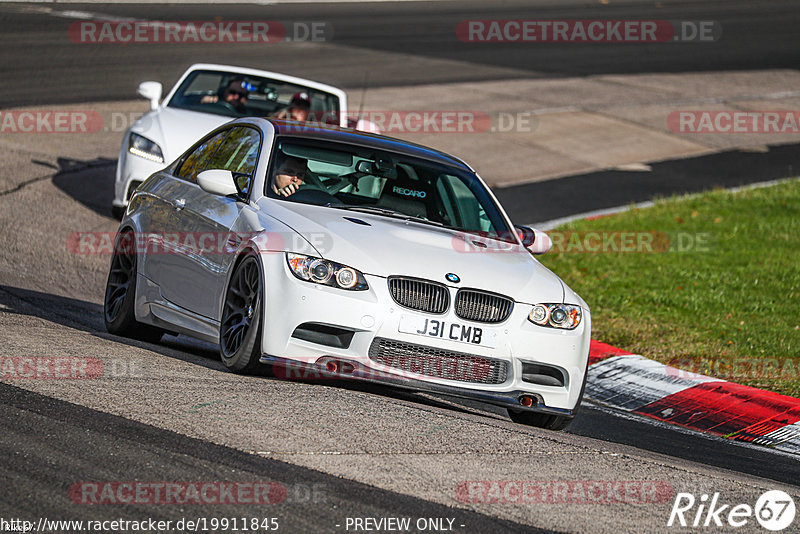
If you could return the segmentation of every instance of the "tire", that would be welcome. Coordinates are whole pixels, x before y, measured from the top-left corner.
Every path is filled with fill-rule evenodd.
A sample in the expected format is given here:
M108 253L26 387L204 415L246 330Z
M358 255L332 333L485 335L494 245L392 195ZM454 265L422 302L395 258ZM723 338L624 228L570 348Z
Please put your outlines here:
M225 292L225 298L220 326L220 354L223 364L230 370L237 373L249 373L260 367L261 347L261 319L263 311L263 287L260 263L254 254L248 253L236 265Z
M133 247L134 237L130 229L120 233L116 239L104 299L104 320L107 331L112 334L153 343L160 341L164 331L155 327L136 321L134 308L136 291L137 267L137 257Z
M115 206L112 205L111 211L112 215L113 218L117 220L121 220L125 213L126 209L125 207Z

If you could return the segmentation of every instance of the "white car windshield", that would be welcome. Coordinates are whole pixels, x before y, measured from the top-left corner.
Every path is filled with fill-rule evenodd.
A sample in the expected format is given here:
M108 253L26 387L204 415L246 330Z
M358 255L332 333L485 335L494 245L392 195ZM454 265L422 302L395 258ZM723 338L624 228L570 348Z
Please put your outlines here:
M336 95L303 86L269 78L222 71L198 70L190 73L179 87L168 103L169 107L177 108L230 117L255 116L290 118L292 109L297 103L304 104L309 113L308 120L328 124L339 125L340 100Z
M508 241L515 242L515 237L488 191L475 175L469 171L420 158L348 144L304 140L288 137L279 137L275 144L266 195L284 200L416 221Z

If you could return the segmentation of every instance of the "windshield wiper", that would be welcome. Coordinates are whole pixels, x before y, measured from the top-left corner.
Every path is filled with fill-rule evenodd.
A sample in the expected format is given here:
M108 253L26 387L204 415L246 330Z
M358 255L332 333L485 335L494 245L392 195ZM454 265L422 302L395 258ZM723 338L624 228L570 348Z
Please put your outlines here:
M445 226L443 223L426 219L422 217L413 216L389 209L375 206L355 205L346 204L344 205L331 205L330 207L341 209L356 211L362 211L368 213L372 213L400 219L428 224L441 227Z

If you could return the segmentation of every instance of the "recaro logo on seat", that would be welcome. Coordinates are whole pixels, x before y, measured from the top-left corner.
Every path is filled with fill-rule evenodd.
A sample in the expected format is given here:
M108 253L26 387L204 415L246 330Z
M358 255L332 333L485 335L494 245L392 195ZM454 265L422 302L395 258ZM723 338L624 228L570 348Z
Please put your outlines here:
M404 188L399 187L395 185L392 190L393 192L401 195L421 198L425 198L427 194L425 191L421 191Z

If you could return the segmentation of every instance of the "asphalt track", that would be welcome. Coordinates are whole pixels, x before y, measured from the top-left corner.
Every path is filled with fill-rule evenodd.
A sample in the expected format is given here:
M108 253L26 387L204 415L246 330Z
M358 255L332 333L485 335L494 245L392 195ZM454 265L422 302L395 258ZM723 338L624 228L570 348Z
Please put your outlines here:
M466 510L455 511L451 508L408 496L333 477L324 477L312 470L242 452L37 394L0 383L0 404L2 408L0 448L4 457L15 461L4 463L0 470L5 481L16 486L18 491L5 491L0 500L4 517L35 517L66 518L74 516L74 503L65 504L58 497L46 508L37 502L19 498L21 491L41 495L57 493L66 494L76 480L97 480L99 474L111 480L212 480L256 481L266 479L283 484L286 493L258 512L266 517L275 517L274 509L280 508L279 516L292 518L282 529L294 532L331 531L347 516L366 517L453 517L455 525L463 525L473 532L545 532ZM114 509L114 517L133 520L140 517L161 520L174 519L174 515L164 514L158 505L129 506ZM234 504L203 506L202 517L241 517L243 508ZM108 514L100 507L90 508L79 516L82 520L105 519ZM55 451L70 450L70 461L58 463L60 469L54 469Z
M133 96L133 88L144 79L160 80L169 88L188 65L199 61L246 65L318 79L347 88L519 78L577 76L614 73L667 72L795 68L800 58L800 13L795 2L779 0L668 1L655 2L636 0L591 3L580 0L479 2L472 0L461 2L446 2L246 5L230 4L171 5L89 4L0 5L0 41L3 51L0 61L0 107L23 105L127 99ZM724 38L712 43L620 44L538 43L532 46L518 43L462 43L454 32L459 21L473 19L591 19L712 20L720 23ZM325 21L333 32L329 43L228 44L224 45L185 43L90 44L72 42L68 36L69 25L81 19L81 11L115 17L170 21L259 20L290 22ZM49 9L57 15L41 14L43 9Z
M705 156L664 161L650 164L647 171L609 170L496 189L498 198L513 220L526 224L535 224L599 210L604 210L681 194L697 193L717 188L732 188L797 176L800 166L800 144L775 145L762 152L732 150Z
M495 478L662 477L678 490L694 491L706 479L735 495L750 497L756 489L786 483L797 496L800 464L795 458L692 433L588 405L564 435L513 426L499 411L476 404L356 385L285 383L264 377L242 378L224 372L211 347L179 337L152 346L105 335L99 305L107 258L76 260L12 235L16 222L38 206L44 194L53 201L53 228L115 228L108 216L110 162L98 161L92 166L64 163L66 170L1 191L2 227L9 242L2 257L4 279L0 281L0 311L5 355L54 353L130 359L147 367L144 377L102 380L92 388L62 384L0 384L2 517L125 518L275 514L281 518L283 532L338 531L345 517L454 517L463 532L513 532L547 530L577 531L591 523L598 530L660 530L669 508L618 511L614 506L591 508L591 521L580 523L585 507L542 507L523 511L484 506L472 512L440 490L453 487L448 456L463 469L460 480L480 477L475 455L508 464L487 470ZM583 75L592 73L796 67L798 9L787 2L676 2L599 5L507 2L497 5L416 3L331 6L224 6L68 6L73 9L152 19L201 20L224 14L225 19L330 20L335 29L334 47L275 45L267 66L356 88L365 82L365 64L369 65L368 85L392 85L514 77ZM20 11L20 6L0 5L2 36L0 106L124 99L143 77L169 81L194 60L264 64L263 51L243 45L224 51L220 47L141 45L119 48L73 44L64 38L70 19ZM542 220L717 185L739 185L746 175L762 181L786 176L796 169L797 147L775 147L766 154L736 153L654 165L647 177L616 171L524 186L498 193L516 218L524 217L537 198ZM704 49L696 45L587 47L549 47L536 50L491 45L484 49L466 48L451 35L455 22L468 18L581 18L593 16L720 20L727 34L741 36ZM76 505L66 497L70 486L80 480L266 480L281 482L289 489L286 502L254 512L241 506L204 506L200 513L190 507ZM225 408L221 413L203 412L205 401ZM421 58L416 69L402 68L410 56ZM324 489L316 498L304 498L315 484ZM576 194L576 203L552 202ZM598 196L595 184L603 182L606 192Z

